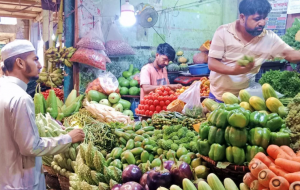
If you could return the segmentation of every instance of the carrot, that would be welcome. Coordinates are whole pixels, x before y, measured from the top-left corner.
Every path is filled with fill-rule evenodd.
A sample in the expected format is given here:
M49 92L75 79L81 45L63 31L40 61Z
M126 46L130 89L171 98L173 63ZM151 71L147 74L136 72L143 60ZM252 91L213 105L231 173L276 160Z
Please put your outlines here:
M296 154L297 157L300 157L300 152L299 150Z
M275 160L269 156L266 156L272 161L275 165Z
M280 167L285 169L286 171L291 172L291 173L300 171L300 163L295 161L288 160L286 159L279 158L275 160L275 164Z
M250 187L250 190L258 190L259 183L258 180L253 180L255 181L252 181L249 187Z
M283 145L284 146L280 146L281 151L282 150L291 157L296 157L296 154L295 153L290 147Z
M300 190L300 181L295 181L297 182L294 182L290 185L289 190Z
M268 168L263 162L259 161L257 162L256 162L253 164L252 165L250 169L251 174L256 178L258 178L258 175L260 171L264 169L268 169Z
M256 178L249 172L245 174L243 178L243 183L247 185L249 188L250 186L250 184L255 180L257 180L257 178Z
M256 158L253 158L248 165L249 170L250 170L253 164L259 162L260 162L262 161Z
M277 158L281 158L285 159L290 160L293 158L289 156L289 155L282 151L283 152L280 152L277 156Z
M288 173L285 175L284 176L285 180L286 179L291 183L298 181L300 181L300 172L297 172L293 173Z
M292 160L293 161L300 162L300 157L292 157L291 161Z
M275 172L274 174L270 169L264 169L260 171L258 175L258 182L265 187L269 187L269 183L272 178L276 176Z
M272 162L273 161L269 159L264 153L260 152L258 153L253 157L259 159L261 161L268 167L270 167L272 165L276 165Z
M271 158L276 159L278 154L282 151L279 146L275 145L269 145L267 149L267 153L270 157L271 155Z
M288 181L284 178L280 176L275 176L277 177L273 177L270 182L269 185L270 190L287 190L289 189L289 185L290 185Z
M275 166L271 166L268 168L278 176L284 177L284 175L288 173L288 172L284 170L278 166L274 165Z

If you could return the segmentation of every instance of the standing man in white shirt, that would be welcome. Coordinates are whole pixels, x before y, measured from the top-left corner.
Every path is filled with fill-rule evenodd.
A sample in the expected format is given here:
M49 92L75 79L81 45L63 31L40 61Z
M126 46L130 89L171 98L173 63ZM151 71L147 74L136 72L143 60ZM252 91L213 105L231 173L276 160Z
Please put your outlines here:
M35 53L33 45L28 40L16 40L2 47L1 54L4 63L5 79L0 80L0 133L1 144L0 145L0 151L2 154L0 157L0 189L29 190L46 190L45 179L42 167L42 156L58 154L67 150L71 143L82 142L85 135L81 129L76 129L65 135L53 138L42 138L39 136L38 129L35 123L35 112L33 100L26 92L27 84L32 77L38 76L41 66Z

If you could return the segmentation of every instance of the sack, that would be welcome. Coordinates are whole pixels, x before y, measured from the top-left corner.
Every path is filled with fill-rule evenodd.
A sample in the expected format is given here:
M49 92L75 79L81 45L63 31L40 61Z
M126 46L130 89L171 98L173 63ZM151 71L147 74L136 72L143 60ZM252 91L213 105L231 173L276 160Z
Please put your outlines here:
M116 25L113 23L111 26L109 31L108 34L105 46L106 50L106 52L109 56L113 56L130 55L134 55L135 53L131 46L125 41L124 40L118 30Z
M187 115L190 117L196 118L200 116L201 117L203 117L204 116L203 111L203 109L201 101L201 92L200 94L201 81L196 81L198 82L193 83L189 88L178 97L178 99L186 103L186 104L183 109L182 113Z
M105 50L104 41L104 39L103 34L101 29L101 25L100 20L95 26L93 30L92 30L77 43L76 45L79 47L87 48L97 50Z
M119 93L118 85L119 85L117 78L111 73L109 72L103 72L99 71L98 74L98 78L95 79L95 80L88 84L85 93L87 93L91 90L95 90L104 94L108 95L114 92Z
M111 62L109 58L106 56L105 56L103 51L99 51L91 49L85 48L79 48L73 55L70 60L70 61L75 62L77 62L95 67L102 70L106 70L106 62L110 63Z

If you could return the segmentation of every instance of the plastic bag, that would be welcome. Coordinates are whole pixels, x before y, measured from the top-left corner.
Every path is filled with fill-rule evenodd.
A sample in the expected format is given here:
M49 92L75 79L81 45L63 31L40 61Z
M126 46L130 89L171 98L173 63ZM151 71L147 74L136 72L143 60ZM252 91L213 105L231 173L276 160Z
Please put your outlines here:
M110 63L111 62L109 58L106 56L105 55L103 51L99 51L91 49L85 48L79 48L72 56L70 61L75 62L77 62L95 67L99 69L106 70L106 62Z
M95 28L92 30L77 43L77 46L80 47L92 49L99 50L105 50L104 41L103 33L102 33L100 21L97 24L96 22Z
M118 85L119 85L117 78L111 73L109 72L103 72L99 71L97 75L98 75L98 79L97 77L95 80L88 84L86 89L85 93L87 93L91 90L95 90L104 94L108 95L114 92L119 93Z
M117 26L113 23L111 26L109 31L108 34L105 46L106 50L106 52L109 56L113 56L130 55L134 55L135 53L131 46L123 39L119 31L118 30Z
M251 96L257 96L263 99L264 99L262 91L262 86L258 83L257 83L253 80L251 80L249 87L245 89L250 95ZM280 98L284 96L284 95L276 91L275 91L279 99Z
M137 83L140 84L140 73L138 73L134 75L130 77L130 78L135 80L139 82Z
M203 109L202 104L200 99L201 99L200 89L201 85L201 81L196 81L198 82L195 82L184 92L178 97L178 99L186 103L186 104L183 109L182 113L187 115L190 117L196 118L200 116L201 117L203 117Z

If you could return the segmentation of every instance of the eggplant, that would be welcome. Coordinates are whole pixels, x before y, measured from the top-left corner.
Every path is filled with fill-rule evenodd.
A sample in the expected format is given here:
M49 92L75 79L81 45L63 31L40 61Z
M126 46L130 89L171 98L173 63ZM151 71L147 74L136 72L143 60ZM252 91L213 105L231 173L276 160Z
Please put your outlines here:
M191 180L193 179L193 174L190 165L185 162L181 161L175 161L177 160L173 161L175 162L172 166L170 172L172 179L172 184L175 184L181 187L182 187L182 182L184 178ZM175 158L174 154L173 153L174 160Z
M120 189L122 185L123 184L118 184L114 185L111 189L112 190L120 190Z
M145 188L141 186L141 185L136 182L131 182L133 181L129 182L128 182L124 184L120 187L120 190L145 190Z
M147 177L150 172L149 170L148 172L144 173L141 178L139 183L144 187L146 187L147 183Z
M150 171L148 175L147 176L147 185L149 189L150 190L156 190L160 187L170 188L172 180L171 176L170 171L164 168L164 164L161 155L160 160L161 158L161 166L159 167L157 167Z
M122 179L123 183L130 182L139 182L141 177L142 177L142 172L138 166L134 165L130 165L128 166L123 170L122 175Z
M165 161L164 164L164 168L170 171L172 166L174 163L174 161L172 160L167 160L169 161Z

